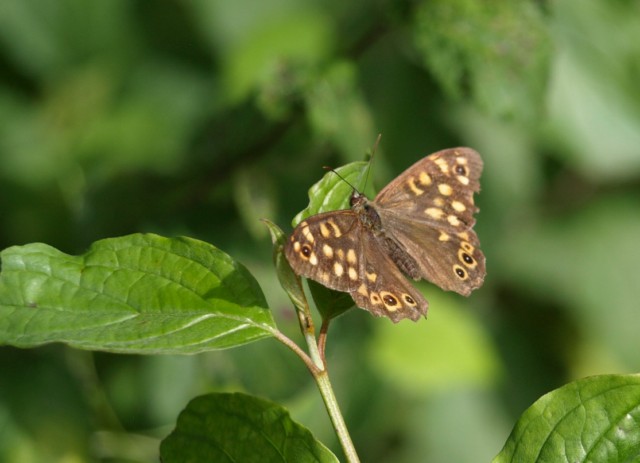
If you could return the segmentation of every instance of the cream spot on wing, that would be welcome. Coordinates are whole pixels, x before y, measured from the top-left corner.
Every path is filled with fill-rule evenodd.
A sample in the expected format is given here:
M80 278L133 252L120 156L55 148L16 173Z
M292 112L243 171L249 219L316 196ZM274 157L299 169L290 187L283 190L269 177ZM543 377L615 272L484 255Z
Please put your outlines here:
M377 274L374 272L366 272L366 277L370 282L375 283L375 282L377 279Z
M469 243L465 241L463 241L460 243L460 247L465 251L470 254L474 254L473 253L476 248Z
M323 254L328 258L333 258L333 248L330 246L326 244L324 244L323 247Z
M325 223L323 222L321 223L320 224L320 229L321 233L324 238L329 238L331 235L331 233L329 229Z
M469 237L468 232L461 232L456 235L461 239L465 241L469 241Z
M387 291L380 291L380 295L385 306L388 311L393 312L397 310L402 307L402 305L398 298L392 293Z
M408 181L408 183L409 187L414 194L418 196L424 193L424 190L421 189L416 185L414 176L413 178L412 176Z
M444 232L441 232L439 237L439 241L443 241L444 242L449 241L450 237L451 236Z
M452 204L453 209L457 211L458 212L462 212L466 210L466 206L462 203L459 201L452 201L451 206Z
M445 196L450 196L453 192L453 190L451 186L447 184L439 184L438 187L439 193Z
M364 283L360 285L360 286L357 290L358 293L366 297L368 296L368 291Z
M318 264L318 260L316 255L317 254L313 253L309 256L309 263L314 266Z
M458 181L464 185L468 185L470 181L469 178L461 175L458 175L457 178Z
M407 305L415 307L416 305L417 307L417 302L414 300L412 296L406 293L403 293L402 297Z
M309 260L314 253L313 254L312 248L310 245L305 243L305 244L300 246L300 250L299 255L302 259L307 260Z
M343 261L344 259L344 251L342 249L338 249L336 252L338 260Z
M447 221L453 226L459 226L461 222L459 220L457 216L453 215L449 215L448 217L447 215Z
M477 265L477 261L470 255L462 249L458 249L458 257L459 261L463 263L463 265L471 269L474 269Z
M320 274L320 280L325 283L329 282L330 280L330 276L328 272L324 271L323 270Z
M425 211L426 214L436 219L440 219L443 217L444 213L442 209L438 208L427 208Z
M314 238L309 228L309 226L304 226L302 229L302 233L307 240L308 241L312 243L314 242Z
M352 267L349 267L348 270L348 275L351 280L355 281L358 279L358 275L356 269Z
M448 174L449 172L449 166L446 160L445 160L441 158L436 158L434 161L438 166L440 169L444 174Z
M349 264L355 265L357 262L357 257L354 249L349 249L347 252L346 259Z
M333 230L333 235L337 238L341 236L342 235L342 231L341 230L335 222L334 220L329 220L328 223L332 228Z
M459 265L455 264L454 266L453 264L453 270L456 275L462 280L466 280L468 278L468 274L466 270L464 269Z
M337 277L341 277L343 275L344 271L344 267L339 262L335 262L333 268L334 273Z
M295 241L293 245L293 248L296 253L300 252L301 248L301 245L299 241Z
M466 165L467 163L467 159L464 157L457 157L456 160L457 163L462 165ZM458 154L458 152L455 153Z
M423 185L427 186L431 184L432 183L432 179L431 178L426 172L422 171L419 176L419 182Z
M446 201L442 198L440 197L436 197L433 202L436 206L440 207L444 207L446 203Z

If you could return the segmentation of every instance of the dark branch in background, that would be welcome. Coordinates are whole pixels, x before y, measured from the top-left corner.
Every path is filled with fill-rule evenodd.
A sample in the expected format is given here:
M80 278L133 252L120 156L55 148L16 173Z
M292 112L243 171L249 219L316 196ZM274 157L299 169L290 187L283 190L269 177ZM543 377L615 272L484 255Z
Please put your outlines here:
M288 116L282 120L276 122L268 121L259 115L256 109L243 107L231 113L223 113L225 120L209 124L209 131L204 141L200 141L195 149L198 153L195 172L191 171L190 179L193 183L192 188L188 189L178 208L189 207L205 201L213 186L225 181L242 165L246 165L259 158L279 143L304 113L303 105L295 105ZM244 137L248 134L254 134L263 128L261 135L249 145L239 149L235 147L245 145ZM206 158L216 158L215 164L212 168ZM242 116L233 117L241 112Z
M265 118L250 100L230 113L223 113L224 120L213 120L203 131L204 135L193 144L197 159L201 162L196 162L198 171L188 173L192 187L186 191L184 196L176 205L176 209L193 206L205 200L214 185L226 180L238 168L260 158L276 146L305 115L306 109L301 102L293 104L290 112L283 120L273 121ZM340 55L355 61L390 31L390 24L379 17L358 38L341 52L337 53L336 60ZM246 135L259 133L256 140L246 144ZM213 158L217 159L213 167L205 160ZM202 168L206 168L206 175L201 175Z

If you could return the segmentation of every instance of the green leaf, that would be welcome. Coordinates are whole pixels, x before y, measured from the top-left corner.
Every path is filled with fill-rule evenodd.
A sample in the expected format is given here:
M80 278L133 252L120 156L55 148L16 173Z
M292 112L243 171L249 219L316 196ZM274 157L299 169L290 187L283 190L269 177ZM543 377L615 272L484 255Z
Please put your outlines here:
M492 463L516 462L520 463L565 461L574 463L589 462L606 462L610 463L639 461L640 447L640 375L602 375L579 380L555 390L541 398L524 413L517 423L505 446Z
M323 319L332 319L349 310L355 307L354 299L347 293L330 289L315 281L311 280L307 280L308 286L318 311L321 315Z
M336 168L334 172L329 172L309 189L309 195L310 201L309 206L294 217L292 224L294 227L303 220L312 215L333 210L346 209L350 208L349 200L354 187L361 188L366 177L367 171L369 166L369 162L358 161Z
M299 276L295 274L284 254L283 249L286 238L282 230L272 222L266 219L261 219L265 223L271 235L273 246L273 259L279 281L282 286L295 306L302 310L307 304L301 280Z
M189 238L167 238L150 234L136 234L94 242L88 252L80 256L70 256L45 244L38 243L8 248L0 254L2 269L0 276L0 344L10 344L21 347L31 347L50 342L63 342L78 348L130 353L192 353L241 345L270 335L275 324L258 284L243 266L212 245Z
M301 463L312 462L338 462L337 458L305 428L291 419L287 410L275 403L240 393L222 393L207 395L195 398L179 416L175 430L163 441L160 448L161 458L164 463L214 462L218 463L283 462Z

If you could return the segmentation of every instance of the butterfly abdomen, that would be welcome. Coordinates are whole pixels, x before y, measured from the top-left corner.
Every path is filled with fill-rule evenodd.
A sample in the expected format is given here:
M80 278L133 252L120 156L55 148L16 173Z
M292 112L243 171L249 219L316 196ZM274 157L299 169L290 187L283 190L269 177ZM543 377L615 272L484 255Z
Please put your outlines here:
M391 258L400 270L406 275L415 280L420 280L422 276L420 268L416 260L395 240L385 235L380 238L380 242L386 252Z

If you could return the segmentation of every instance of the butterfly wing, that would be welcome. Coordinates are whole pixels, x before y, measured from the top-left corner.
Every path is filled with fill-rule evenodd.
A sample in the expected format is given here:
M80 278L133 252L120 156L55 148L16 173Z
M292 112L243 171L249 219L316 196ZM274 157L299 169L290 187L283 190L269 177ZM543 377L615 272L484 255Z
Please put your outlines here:
M401 216L396 222L393 231L393 236L415 260L419 267L422 278L432 282L445 290L453 291L466 296L482 285L486 274L485 258L479 247L479 241L474 231L470 229L454 233L424 227Z
M470 148L455 148L440 151L418 161L386 186L376 197L374 204L387 234L401 245L417 262L421 276L446 290L451 290L465 295L482 285L486 272L484 256L479 248L479 240L472 228L475 223L474 214L477 210L474 204L473 193L479 191L479 179L482 171L483 163L478 153Z
M416 322L421 316L426 316L428 308L428 303L424 297L407 279L373 235L369 235L362 242L363 251L360 266L360 272L361 278L355 291L351 291L351 295L358 306L364 308L377 316L386 316L396 323L406 317Z
M297 226L285 246L285 254L294 271L298 274L316 281L330 288L350 293L356 304L378 316L388 316L394 323L404 318L416 320L427 312L428 304L424 298L406 279L369 230L362 226L356 214L351 209L320 214L309 217Z
M350 292L356 288L358 266L356 266L361 249L358 233L360 226L357 216L350 210L340 210L313 215L309 217L297 225L285 246L285 254L292 268L296 274L312 279L332 289L345 292Z

